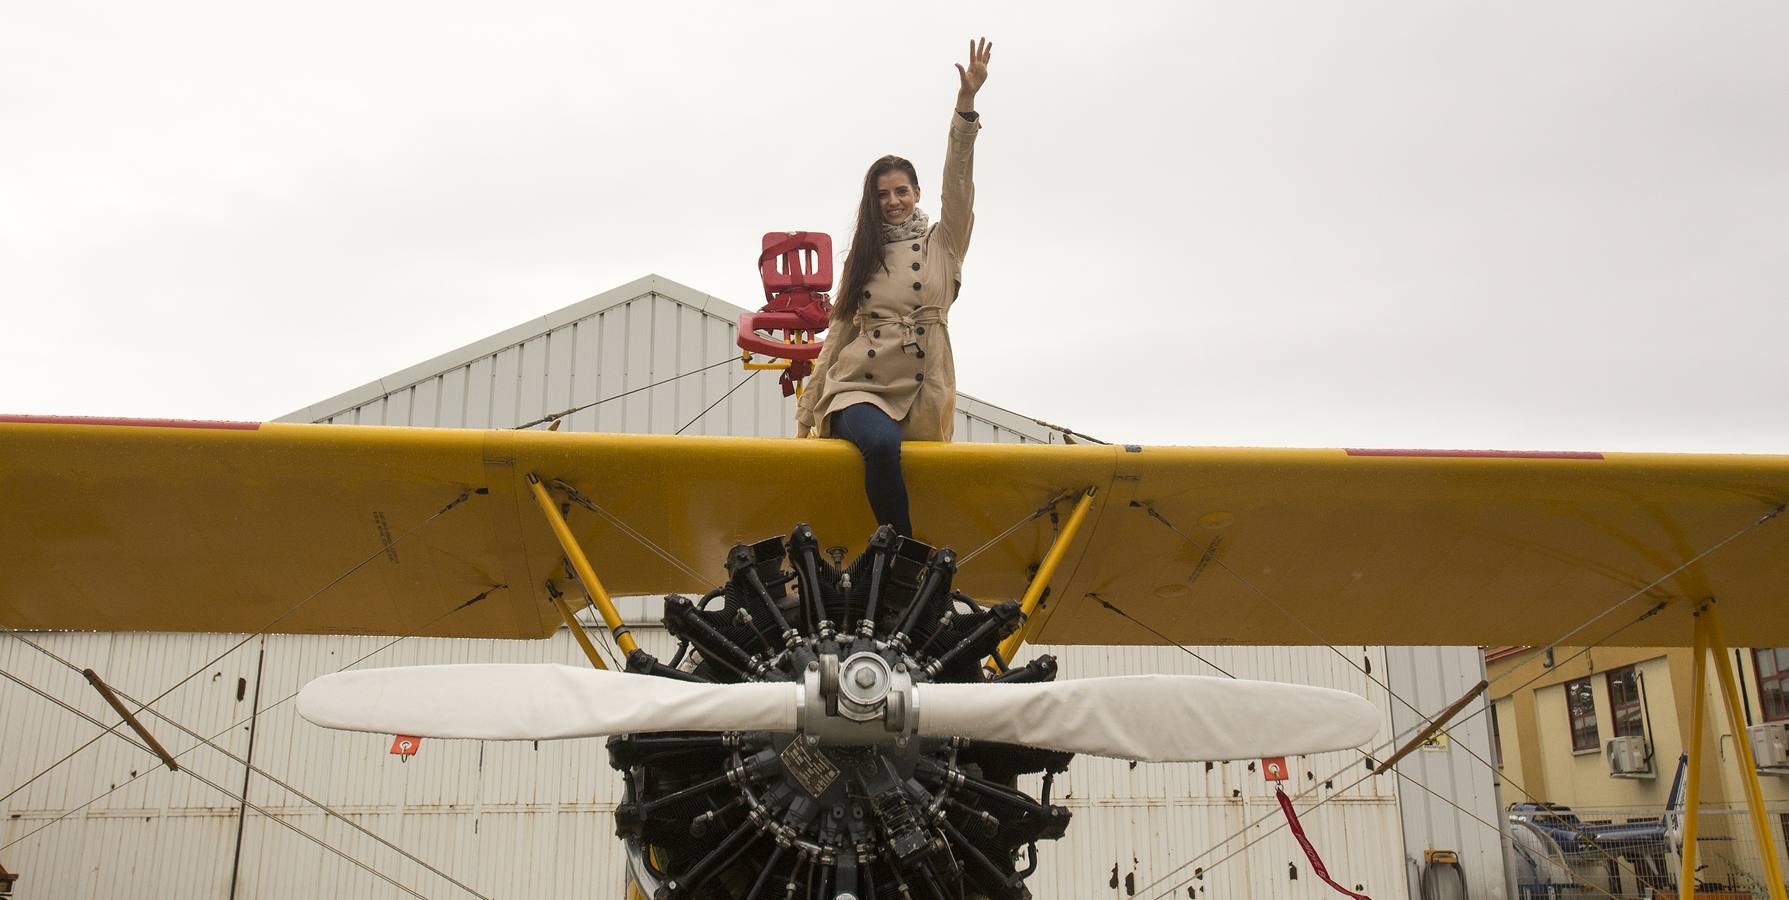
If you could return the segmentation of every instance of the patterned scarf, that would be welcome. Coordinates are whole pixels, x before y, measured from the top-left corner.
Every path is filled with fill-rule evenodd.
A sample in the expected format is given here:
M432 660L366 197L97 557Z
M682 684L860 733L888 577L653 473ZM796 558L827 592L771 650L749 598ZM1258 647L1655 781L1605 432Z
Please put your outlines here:
M929 219L924 210L915 207L909 217L899 225L891 225L885 222L881 223L881 230L884 243L904 241L920 238L926 234L929 226Z

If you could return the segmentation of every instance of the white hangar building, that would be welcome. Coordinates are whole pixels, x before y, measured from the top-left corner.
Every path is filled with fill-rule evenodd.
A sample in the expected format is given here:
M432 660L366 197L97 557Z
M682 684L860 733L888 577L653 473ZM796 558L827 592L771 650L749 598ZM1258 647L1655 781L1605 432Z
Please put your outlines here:
M79 675L19 640L0 641L0 702L0 865L15 876L19 900L98 900L102 898L498 898L621 897L625 859L611 817L622 788L599 739L531 744L427 741L411 759L388 753L389 739L321 730L297 718L289 698L310 678L354 664L391 665L489 661L587 664L565 628L548 641L295 636L39 633L30 638L77 666L91 666L131 696L148 700L201 667L205 670L154 706L168 718L145 722L194 777L173 771L58 705L66 703L108 723L117 719ZM745 381L733 342L739 307L660 277L646 277L283 417L280 421L509 429L575 407L559 427L579 431L792 436L793 407L769 372ZM1028 884L1037 898L1314 898L1334 896L1284 827L1271 786L1253 763L1156 766L1081 756L1056 783L1052 800L1073 810L1067 837L1043 848L1043 863ZM1412 754L1394 775L1369 775L1359 752L1294 758L1290 785L1309 833L1333 877L1378 899L1416 897L1426 850L1455 851L1474 897L1507 897L1489 719L1476 704L1445 740ZM1033 647L1058 655L1065 677L1153 672L1215 674L1204 658L1238 675L1344 688L1371 698L1384 712L1381 742L1405 739L1424 724L1410 706L1433 715L1478 683L1484 668L1478 648ZM962 441L1063 442L1065 431L963 394L955 434ZM667 657L671 648L650 598L623 598L622 609L646 648ZM1394 698L1355 667L1358 663L1397 693ZM254 768L197 740L216 735L216 743Z

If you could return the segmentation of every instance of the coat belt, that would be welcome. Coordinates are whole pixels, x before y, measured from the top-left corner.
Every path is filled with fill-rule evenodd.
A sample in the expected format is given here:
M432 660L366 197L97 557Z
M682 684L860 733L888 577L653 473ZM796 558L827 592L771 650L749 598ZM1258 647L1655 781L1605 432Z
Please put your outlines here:
M902 329L901 346L920 349L917 332L918 326L931 325L945 325L944 308L939 306L926 306L916 309L912 314L897 316L872 316L860 313L857 318L857 324L861 332L890 326Z

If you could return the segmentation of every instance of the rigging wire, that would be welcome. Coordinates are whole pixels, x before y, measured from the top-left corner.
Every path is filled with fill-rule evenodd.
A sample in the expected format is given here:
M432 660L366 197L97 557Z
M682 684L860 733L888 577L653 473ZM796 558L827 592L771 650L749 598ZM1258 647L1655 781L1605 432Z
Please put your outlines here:
M627 536L638 542L665 561L700 583L712 583L712 579L706 577L618 517L609 512L569 483L559 479L552 479L551 486L564 492L572 502L602 517Z
M405 893L422 900L429 900L426 896L407 886L355 857L291 823L253 802L187 767L181 767L181 771L229 798L254 810L270 820L310 840ZM76 707L40 689L5 669L0 669L0 675L98 727L104 727L104 723ZM125 734L107 731L129 744L155 756L154 751L138 740Z
M1226 676L1234 680L1237 676L1200 655L1185 645L1173 640L1161 632L1137 619L1108 601L1095 592L1088 594L1105 608L1130 621L1164 641L1176 647L1188 655Z
M974 550L960 558L957 564L961 567L992 547L997 545L1022 527L1040 518L1047 513L1053 512L1060 504L1073 497L1079 496L1085 489L1075 490L1071 489L1063 492L1046 502L1031 513L1020 519L1003 531Z
M470 894L489 900L489 898L411 853L363 826L283 780L157 710L146 707L146 711L163 722L173 727L292 794L407 859L427 869ZM73 671L80 672L80 667L28 639L20 637L40 652ZM108 685L119 697L134 703L139 701L115 685Z
M540 417L513 427L511 430L525 430L541 424L549 423L599 405L671 383L683 378L738 361L740 357L730 354L726 359L643 386L624 391L618 394Z
M1249 829L1259 825L1272 815L1270 813L1246 825L1241 830L1226 837L1212 848L1201 854L1190 859L1171 869L1143 888L1139 893L1147 892L1173 877L1179 872L1215 852L1217 848L1242 835L1246 834ZM1627 623L1604 635L1595 642L1580 649L1565 660L1560 665L1587 653L1596 646L1606 642L1627 629L1656 614L1663 605L1661 604L1646 611ZM1396 748L1397 742L1407 735L1413 734L1427 723L1431 717L1425 716L1418 711L1420 721L1397 735L1391 740L1375 746L1374 752L1387 747ZM1367 773L1329 796L1321 799L1306 810L1314 809L1323 805L1341 793L1359 784L1373 775L1384 774L1384 770L1370 767ZM1483 766L1494 769L1493 765L1475 752L1463 741L1455 744ZM1460 725L1484 713L1490 706L1484 705L1470 713L1457 719L1453 725ZM1262 838L1279 830L1275 828L1250 842L1242 848L1222 858L1218 862L1226 861ZM1158 899L1167 897L1189 882L1181 881L1162 894L1156 895ZM1526 796L1534 796L1520 784L1506 777L1505 781L1515 787ZM1354 764L1350 763L1322 780L1327 782L1332 780ZM1315 789L1314 785L1295 795L1295 799L1302 798ZM1518 690L1545 675L1544 671L1515 689ZM1202 870L1208 872L1219 863L1215 863L1211 866ZM1570 633L1574 634L1582 628L1575 628ZM1444 727L1443 734L1448 731Z
M0 846L2 852L75 813L80 812L160 768L146 768L76 806L67 810L40 826ZM213 742L250 721L257 716L263 716L296 697L300 691L295 691L263 707L256 713L235 722L212 735L206 743ZM436 615L411 631L423 631L444 619L484 599L496 590L506 589L508 585L498 585L442 613ZM338 672L351 669L414 635L407 634L395 637L342 667ZM178 760L201 746L196 744L173 755ZM20 632L0 624L1 628L15 637L20 637Z
M1735 540L1767 523L1784 511L1785 505L1779 506L1694 556L1690 559L1629 594L1609 607L1569 631L1544 648L1550 650L1637 598L1648 593L1667 580ZM1250 580L1224 562L1209 548L1203 551L1202 563L1207 560L1215 563L1245 587L1309 633L1371 682L1385 690L1387 694L1426 721L1430 719L1412 704L1334 645L1328 644L1316 630L1276 601ZM1190 546L1198 550L1198 544L1146 502L1132 502L1178 535ZM1662 611L1666 605L1660 602L1639 618L1636 622ZM1468 746L1461 744L1462 748L1482 764L1492 766ZM1534 797L1526 789L1512 781L1525 796ZM1151 632L1166 639L1164 635L1151 628ZM1515 689L1523 688L1540 675ZM1451 735L1444 726L1440 733ZM1469 721L1469 716L1457 722Z
M335 587L374 560L383 557L392 549L450 511L464 503L475 494L483 494L486 489L463 491L458 497L417 525L393 538L318 589L302 599L282 613L220 654L191 672L155 696L135 712L140 714L151 705L160 701L192 679L265 633L329 590ZM0 803L8 799L108 735L113 733L124 724L122 720L106 728L100 733L0 797ZM17 638L20 633L0 623L0 629Z
M677 430L674 434L679 436L741 387L750 382L763 370L753 370L748 376L732 386L716 400Z

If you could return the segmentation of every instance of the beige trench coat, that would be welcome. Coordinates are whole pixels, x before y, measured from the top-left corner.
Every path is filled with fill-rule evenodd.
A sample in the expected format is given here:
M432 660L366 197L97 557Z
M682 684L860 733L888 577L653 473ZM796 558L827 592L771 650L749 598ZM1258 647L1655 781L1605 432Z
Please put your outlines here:
M946 320L961 283L962 266L973 224L973 148L980 125L953 112L942 181L940 218L923 237L884 244L884 270L875 270L860 296L858 315L850 322L834 316L797 411L797 419L823 437L832 437L830 415L855 403L873 403L901 424L903 440L948 441L953 433L956 394L954 364Z

